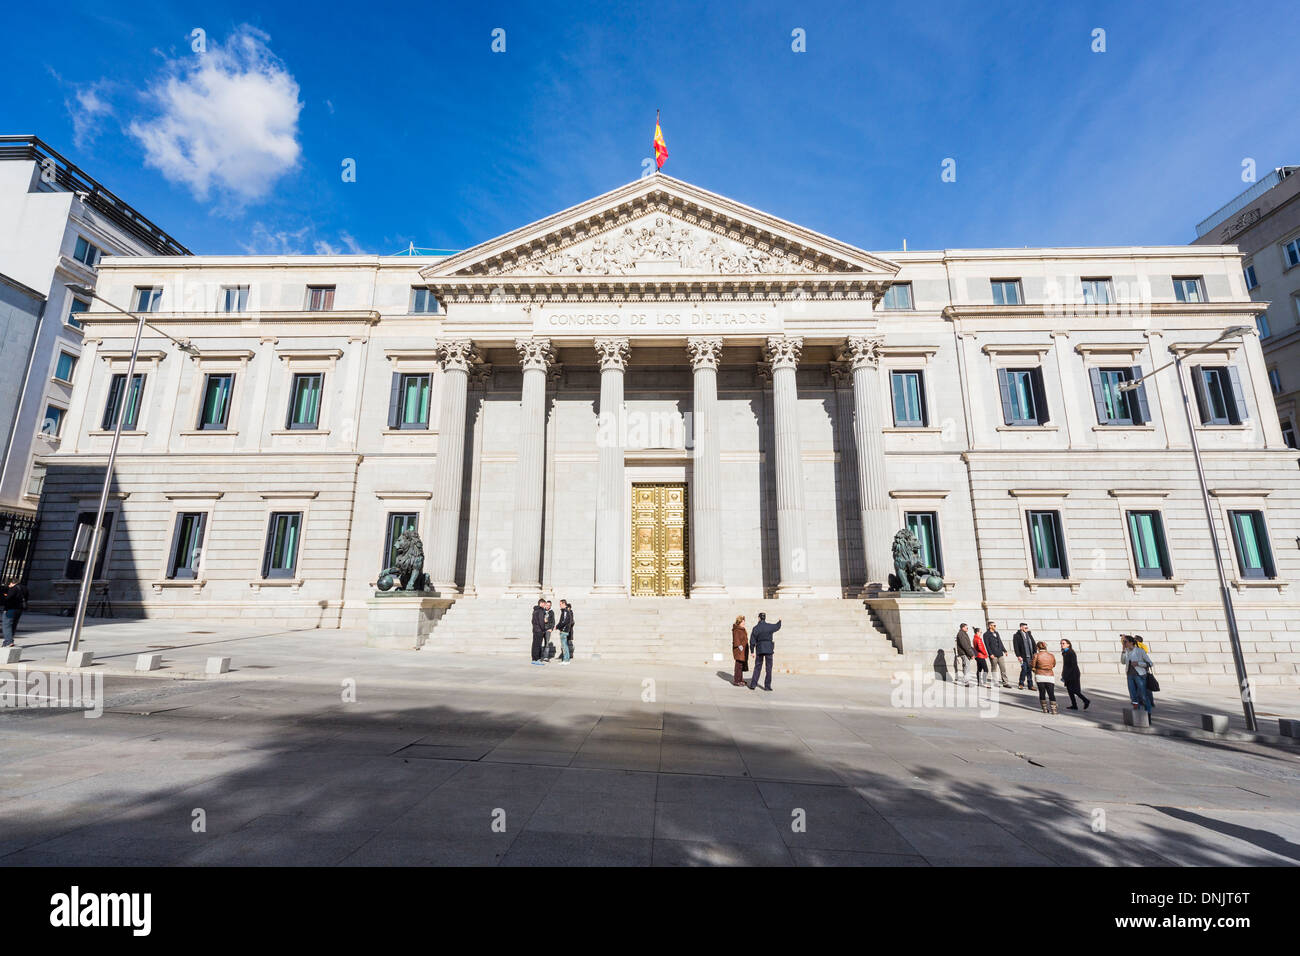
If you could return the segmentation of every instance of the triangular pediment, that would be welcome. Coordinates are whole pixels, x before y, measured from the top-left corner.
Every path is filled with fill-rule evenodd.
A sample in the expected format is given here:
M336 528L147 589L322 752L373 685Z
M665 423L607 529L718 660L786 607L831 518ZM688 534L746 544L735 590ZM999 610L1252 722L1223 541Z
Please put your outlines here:
M547 278L598 279L603 282L650 277L699 277L851 275L887 279L899 270L897 264L672 178L655 174L448 258L422 271L425 279Z

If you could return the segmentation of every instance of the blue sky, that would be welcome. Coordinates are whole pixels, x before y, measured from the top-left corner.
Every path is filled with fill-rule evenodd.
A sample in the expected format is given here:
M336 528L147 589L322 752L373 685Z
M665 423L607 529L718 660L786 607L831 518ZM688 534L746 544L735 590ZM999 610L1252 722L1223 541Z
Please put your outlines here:
M407 246L462 249L635 179L649 150L657 107L671 154L664 172L867 249L1061 245L1182 244L1194 238L1194 224L1243 189L1242 162L1253 158L1260 175L1277 165L1300 162L1300 113L1296 61L1300 22L1293 14L1247 15L1223 3L867 3L395 4L324 0L310 6L209 2L194 6L66 1L55 16L42 5L10 6L0 47L0 130L38 134L198 253L396 251ZM205 30L206 53L192 52L194 29ZM955 159L956 182L941 181L942 163ZM490 49L497 28L505 30L505 53ZM342 163L356 162L356 182L343 182ZM806 52L792 51L795 29L804 30ZM1097 28L1105 30L1105 52L1092 52Z

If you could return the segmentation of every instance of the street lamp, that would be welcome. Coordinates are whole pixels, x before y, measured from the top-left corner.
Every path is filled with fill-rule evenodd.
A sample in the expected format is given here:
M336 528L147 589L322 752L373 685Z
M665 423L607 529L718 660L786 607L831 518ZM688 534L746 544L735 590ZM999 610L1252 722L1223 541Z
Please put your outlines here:
M1119 386L1119 392L1133 391L1146 380L1171 365L1175 366L1191 441L1191 445L1202 495L1204 508L1218 576L1222 602L1228 627L1230 643L1247 727L1252 733L1258 730L1238 629L1216 529L1195 426L1182 368L1182 361L1190 356L1209 349L1228 338L1247 335L1254 331L1250 326L1232 326L1209 343L1181 354L1175 351L1173 360L1132 381Z
M122 401L117 410L116 420L97 511L92 533L67 650L69 656L78 649L98 557L103 521L110 489L115 459L131 393L135 368L143 330L147 323L143 313L136 314L124 310L100 296L90 287L68 284L67 288L74 294L83 298L98 300L114 310L135 319L137 323L124 384ZM197 357L199 352L188 339L179 340L150 324L151 329L168 339L184 352Z

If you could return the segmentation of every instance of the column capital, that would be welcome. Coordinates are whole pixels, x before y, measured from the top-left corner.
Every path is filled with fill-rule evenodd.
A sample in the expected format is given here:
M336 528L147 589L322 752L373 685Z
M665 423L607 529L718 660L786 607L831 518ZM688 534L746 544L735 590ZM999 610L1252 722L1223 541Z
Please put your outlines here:
M520 338L515 340L515 347L520 356L521 363L525 371L532 370L546 371L555 362L555 353L548 338L538 338Z
M600 369L604 371L609 370L624 371L630 356L629 340L625 338L606 338L594 340L594 345L597 355Z
M792 369L796 368L801 357L803 342L802 337L792 336L772 336L767 339L766 346L767 356L773 370L788 368Z
M843 387L848 387L852 385L852 370L849 362L841 360L828 362L829 373L833 384L836 388Z
M882 352L884 340L882 336L863 336L849 336L838 351L841 360L849 363L850 367L853 371L863 368L878 369Z
M687 339L687 346L693 370L708 369L717 369L720 362L720 358L723 342L722 338L710 337L692 337Z
M468 371L478 358L478 352L472 341L468 339L444 339L437 342L437 357L444 370L451 370Z
M469 367L469 374L470 384L475 387L486 389L491 383L493 371L493 365L485 363L479 363Z

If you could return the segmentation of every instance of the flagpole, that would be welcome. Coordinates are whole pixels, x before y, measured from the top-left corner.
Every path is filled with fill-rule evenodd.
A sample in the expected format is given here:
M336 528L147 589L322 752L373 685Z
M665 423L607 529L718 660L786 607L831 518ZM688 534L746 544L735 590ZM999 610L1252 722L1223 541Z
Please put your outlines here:
M656 142L652 138L652 156L655 161L655 173L659 174L661 170L658 163L658 154ZM656 136L660 128L660 109L656 108Z

